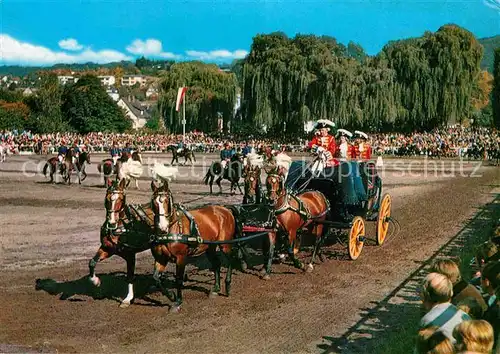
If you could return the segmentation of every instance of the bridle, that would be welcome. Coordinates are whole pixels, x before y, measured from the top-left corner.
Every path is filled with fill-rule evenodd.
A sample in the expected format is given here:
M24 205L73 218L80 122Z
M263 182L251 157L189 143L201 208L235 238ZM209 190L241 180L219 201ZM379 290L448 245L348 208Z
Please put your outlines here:
M286 190L284 184L284 176L280 174L276 173L269 173L266 179L267 196L270 203L274 205L281 197L286 196ZM279 187L276 189L272 188L277 185ZM275 198L272 198L273 193L275 194ZM288 203L285 199L284 204Z
M124 191L114 188L110 190L109 189L105 199L106 217L106 228L109 230L117 230L120 219L120 214L124 211L126 204L126 197ZM120 200L120 195L122 203L119 209L115 211L114 207L117 201ZM111 222L111 216L115 216L116 218L114 223ZM108 208L108 200L112 204ZM108 199L108 193L112 193L111 194Z
M258 169L252 169L251 167L247 167L246 171L245 172L245 185L244 183L245 195L248 197L255 197L257 191L259 180L259 176L260 174Z
M152 208L154 213L155 227L159 227L160 217L165 217L169 226L172 222L172 218L174 217L175 211L172 194L171 195L170 189L166 191L158 191L154 192L151 203ZM159 208L158 203L163 204L163 210L168 210L168 213L161 213ZM165 202L167 202L166 207Z

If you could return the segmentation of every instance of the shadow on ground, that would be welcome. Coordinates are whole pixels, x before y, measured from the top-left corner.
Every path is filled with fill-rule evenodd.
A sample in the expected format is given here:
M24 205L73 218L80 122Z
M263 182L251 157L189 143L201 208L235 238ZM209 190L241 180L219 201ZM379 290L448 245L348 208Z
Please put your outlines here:
M416 333L418 326L418 322L422 316L418 294L419 287L428 271L428 267L435 259L444 258L450 258L459 259L464 258L465 253L476 245L486 240L492 232L495 220L500 216L500 194L494 201L478 210L476 216L469 220L464 228L454 237L431 256L427 261L421 262L419 268L415 271L402 283L380 302L372 302L373 307L361 309L361 319L352 326L340 337L323 336L323 343L316 345L321 353L375 353L400 352L396 348L400 340L406 348L410 348L414 345L408 342L407 333ZM466 263L470 259L461 259Z

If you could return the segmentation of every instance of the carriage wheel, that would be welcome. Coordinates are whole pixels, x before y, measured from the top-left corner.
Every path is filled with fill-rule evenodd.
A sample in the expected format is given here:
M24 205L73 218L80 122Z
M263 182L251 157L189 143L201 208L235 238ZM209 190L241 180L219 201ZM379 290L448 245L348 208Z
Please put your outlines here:
M382 245L385 240L389 227L389 221L391 213L391 208L392 200L390 194L384 194L379 211L377 219L377 245Z
M349 255L352 260L356 260L359 256L363 247L364 243L365 231L365 224L363 218L357 215L353 220L349 235Z

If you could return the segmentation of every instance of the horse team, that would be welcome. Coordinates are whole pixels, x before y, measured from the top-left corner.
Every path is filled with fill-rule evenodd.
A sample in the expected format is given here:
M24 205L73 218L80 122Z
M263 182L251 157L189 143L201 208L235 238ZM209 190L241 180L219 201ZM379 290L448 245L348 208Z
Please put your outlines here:
M227 266L225 285L226 296L230 294L233 265L240 265L243 271L247 269L247 253L243 242L239 240L245 231L241 221L240 209L235 205L210 205L188 210L181 205L176 203L168 182L177 172L177 168L157 164L151 170L153 178L151 185L152 196L149 203L142 205L126 204L126 175L109 182L105 197L106 219L101 227L100 239L101 245L94 257L89 261L89 278L94 285L99 286L100 280L95 273L97 263L114 255L122 257L127 263L128 294L121 302L121 307L128 307L134 299L134 282L136 254L150 249L155 261L153 277L159 290L173 302L170 310L178 313L183 302L182 291L188 257L198 256L206 254L215 277L210 296L217 296L221 291L221 267L224 262ZM274 217L273 227L262 232L262 248L266 257L260 274L263 279L270 279L272 261L279 236L283 235L288 243L288 254L295 267L307 271L313 271L313 264L322 244L324 230L320 220L325 220L330 208L328 200L321 192L315 191L293 194L285 188L285 183L288 165L279 163L263 169L268 173L265 182L267 193L263 195L260 183L262 165L247 162L243 168L243 175L245 182L244 201L256 204L266 197ZM297 233L305 231L315 238L315 246L310 263L306 266L296 257L300 246ZM163 286L161 275L170 261L176 264L175 278L176 292L174 293Z

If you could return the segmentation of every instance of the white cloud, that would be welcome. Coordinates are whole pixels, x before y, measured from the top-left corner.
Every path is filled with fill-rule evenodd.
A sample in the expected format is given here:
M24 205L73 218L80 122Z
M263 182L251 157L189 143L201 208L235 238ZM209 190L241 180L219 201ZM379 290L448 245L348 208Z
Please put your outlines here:
M124 60L132 60L132 58L120 52L112 50L106 50L96 51L87 49L77 54L60 51L53 51L45 47L19 41L6 34L0 34L0 62L20 64L39 65L44 65L60 63L82 63L91 61L97 63L105 63Z
M125 48L130 53L137 55L141 55L153 57L160 57L168 59L178 59L182 57L171 52L163 52L162 42L156 39L148 39L144 41L139 39L135 39L130 45Z
M83 49L83 45L79 44L77 40L72 38L66 38L68 39L64 39L58 42L59 47L66 50L74 51L78 51L82 49Z
M483 0L483 3L487 6L491 8L500 12L500 0Z
M206 60L229 59L242 59L249 53L245 50L240 49L232 52L227 50L214 50L209 52L201 51L193 51L195 50L185 51L188 56L196 58L200 60Z

